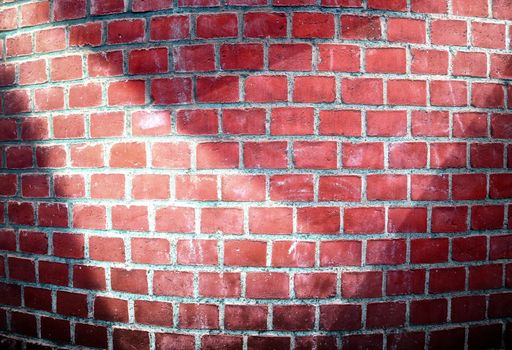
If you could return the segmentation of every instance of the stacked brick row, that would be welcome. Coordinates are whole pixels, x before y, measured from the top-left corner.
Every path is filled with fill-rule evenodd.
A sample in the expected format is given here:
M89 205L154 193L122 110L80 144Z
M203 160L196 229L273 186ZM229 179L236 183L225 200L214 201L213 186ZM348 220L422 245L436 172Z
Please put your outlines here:
M512 1L508 0L247 0L3 0L0 11L0 346L28 349L70 348L137 349L480 349L512 346L512 102Z

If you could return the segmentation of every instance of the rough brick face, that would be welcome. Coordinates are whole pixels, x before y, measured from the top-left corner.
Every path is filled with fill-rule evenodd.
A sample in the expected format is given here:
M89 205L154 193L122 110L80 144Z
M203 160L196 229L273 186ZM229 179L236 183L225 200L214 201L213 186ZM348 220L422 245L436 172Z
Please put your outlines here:
M81 348L122 349L315 349L479 349L511 347L512 285L512 112L511 0L502 0L60 0L4 0L0 7L0 345L18 349Z

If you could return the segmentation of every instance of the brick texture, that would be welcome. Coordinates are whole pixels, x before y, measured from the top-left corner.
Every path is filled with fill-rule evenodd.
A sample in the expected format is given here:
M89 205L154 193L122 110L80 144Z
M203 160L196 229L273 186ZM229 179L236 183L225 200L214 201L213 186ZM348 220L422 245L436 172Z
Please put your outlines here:
M206 349L512 349L512 2L499 0L0 0L0 349L98 348L115 350Z

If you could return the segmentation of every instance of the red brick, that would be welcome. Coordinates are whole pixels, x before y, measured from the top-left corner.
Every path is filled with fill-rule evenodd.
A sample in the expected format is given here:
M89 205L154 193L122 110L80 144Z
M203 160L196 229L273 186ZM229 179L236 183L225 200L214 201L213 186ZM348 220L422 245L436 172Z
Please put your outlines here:
M8 115L13 114L17 114L31 111L30 102L29 92L26 90L12 90L6 92L3 94L4 98L4 113Z
M42 283L58 285L64 286L68 286L68 264L39 261L39 282Z
M12 146L7 148L6 153L6 162L7 168L14 169L18 169L29 168L33 166L33 159L32 161L33 153L31 146Z
M405 49L399 48L394 48L370 48L366 50L366 72L383 73L393 73L402 74L406 72L406 53Z
M286 168L288 163L287 156L287 142L248 142L244 144L244 165L248 168L271 168L275 169L282 168Z
M358 72L360 69L360 49L358 46L350 45L326 44L318 44L318 58L317 67L319 71L349 72Z
M503 287L503 283L502 279L503 273L503 265L482 265L480 266L473 266L469 268L469 286L468 284L470 290L487 289L495 289Z
M235 142L210 142L208 143L201 143L197 145L197 167L201 169L211 169L222 168L227 169L239 167L239 144Z
M471 215L471 228L475 230L495 230L503 228L504 220L504 207L500 205L478 205L471 208L472 217Z
M170 303L152 301L136 300L134 305L135 319L138 323L169 327L173 325L172 312L173 314L173 305Z
M382 38L382 29L381 18L376 16L341 15L341 36L343 39L362 40L378 40Z
M8 267L9 275L10 279L12 279L20 281L31 282L35 283L36 281L35 263L33 259L29 259L14 257L9 257L7 261L8 263Z
M316 207L312 208L297 208L297 229L299 233L329 234L334 234L339 233L340 227L340 213L338 208L324 207Z
M48 81L48 77L46 69L46 60L42 59L25 62L20 63L19 68L19 84L22 85L33 84L44 83Z
M503 157L504 153L504 145L496 143L473 143L470 148L471 166L475 168L502 168L504 159ZM491 191L499 191L498 188L504 188L498 183L500 182L496 182L490 186ZM491 179L498 179L495 177L491 177ZM501 177L505 180L507 177Z
M487 248L487 239L483 236L475 236L473 237L460 237L452 239L452 259L455 261L471 261L484 260L486 256Z
M201 76L196 79L196 98L199 103L221 103L238 102L240 98L239 95L239 76L225 76Z
M479 0L473 1L469 4L463 0L453 0L453 13L457 15L475 17L488 17L488 2L484 0Z
M437 263L446 262L448 258L448 239L440 238L436 238L434 239L415 239L411 240L411 263Z
M313 76L304 76L299 77L295 77L294 82L293 98L294 102L326 103L334 102L336 96L335 87L335 80L333 77Z
M452 298L451 319L455 322L478 321L485 319L485 309L486 309L484 296L467 296L461 297Z
M380 0L369 0L368 3L368 7L372 9L388 10L397 11L405 11L407 6L406 0L396 0L392 1Z
M448 13L448 0L436 0L432 1L426 0L413 0L411 5L412 11L416 12L429 13Z
M510 314L510 305L512 301L512 293L502 293L500 294L491 294L489 303L488 312L489 317L495 318L500 317L508 317Z
M176 247L177 263L183 265L214 265L218 264L217 243L215 240L178 240Z
M361 262L361 249L362 245L360 241L339 240L337 241L326 241L320 243L320 266L342 266L346 265L351 266L360 266Z
M57 313L68 316L72 316L84 318L87 318L88 314L87 298L87 294L69 292L61 291L57 291Z
M172 1L170 0L134 0L132 6L132 11L134 12L138 12L153 11L167 9L172 7Z
M407 111L368 111L366 115L367 132L368 136L405 136L407 131Z
M84 238L82 234L77 234L63 233L53 232L53 255L65 258L69 258L80 259L84 257Z
M174 60L174 67L176 71L185 71L198 72L213 71L215 67L214 50L213 45L190 45L188 46L178 46L174 48L173 56Z
M458 20L444 20L440 19L438 20L433 20L431 24L431 40L433 44L438 45L443 45L466 46L467 44L467 25L466 21Z
M404 169L425 168L427 164L427 145L422 142L406 142L402 143L394 143L389 146L389 167L391 168Z
M83 78L82 65L82 56L78 55L71 55L73 56L58 57L51 59L50 66L51 73L51 77L52 81L76 80Z
M403 271L397 270L395 271L388 271L386 277L386 295L397 295L420 294L424 294L425 284L425 270L407 270Z
M101 85L94 83L90 83L82 85L74 85L69 88L69 108L78 108L97 107L102 105L102 89Z
M66 204L58 203L40 203L38 207L38 217L40 226L53 227L68 227L68 212Z
M89 76L92 77L118 76L123 74L123 57L121 51L107 51L109 52L94 53L88 54L87 59Z
M209 304L179 304L179 321L180 327L184 328L203 329L214 329L218 328L219 310L217 305Z
M512 55L494 54L491 57L491 67L490 76L494 78L507 79L512 78L512 68L510 67L512 63Z
M224 109L222 116L222 124L223 132L229 134L265 134L265 122L266 114L264 109L258 108L247 108L245 109Z
M328 298L336 295L336 274L332 273L299 273L294 275L295 294L297 298Z
M465 332L464 328L454 328L450 329L446 329L434 331L430 332L430 347L433 349L439 349L445 346L447 346L452 349L464 347L465 339Z
M493 17L499 19L511 20L512 18L512 11L510 7L510 2L507 0L496 0L493 4L492 11Z
M380 328L403 327L405 323L406 304L403 302L382 302L380 303L370 303L367 305L367 309L366 326L370 328ZM381 316L386 315L386 318Z
M464 267L458 267L454 268L444 268L434 269L430 270L429 288L429 292L434 294L439 293L443 293L461 291L465 289L465 283L466 273Z
M18 56L28 55L32 53L32 34L19 34L19 35L8 37L6 40L6 53L7 57Z
M382 272L378 271L369 271L367 272L346 272L342 273L341 282L342 283L341 292L343 298L373 298L382 296Z
M24 313L14 311L11 315L11 330L12 332L28 336L37 337L37 328L35 315Z
M406 176L400 175L368 175L367 178L367 198L370 200L396 200L405 199L407 195L407 180Z
M75 323L75 342L80 345L101 348L108 347L107 328L103 326L99 326L79 323Z
M271 44L269 48L268 58L270 71L271 70L300 71L307 71L311 70L312 64L312 47L308 44Z
M106 210L104 206L81 204L77 204L73 206L73 226L78 228L95 229L106 229Z
M16 194L17 190L17 186L18 182L16 174L0 174L0 195L3 196L13 196Z
M91 259L100 261L123 262L125 261L125 253L124 242L122 238L108 237L94 236L89 237L89 255Z
M170 260L170 244L168 240L159 238L132 238L131 241L132 249L131 256L132 260L136 263L147 264L168 264Z
M117 143L112 145L110 151L110 167L127 168L141 168L146 166L146 150L145 143L129 142L127 143Z
M100 267L80 265L73 265L73 287L77 288L86 289L101 290L105 290L106 288L105 272L104 268Z
M111 44L134 43L143 41L145 36L145 19L129 19L127 20L115 20L107 23L107 43Z
M241 208L216 208L205 208L201 209L201 232L206 233L238 234L243 234L243 212Z
M245 81L245 100L249 102L274 102L287 101L288 97L288 81L286 76L250 76Z
M85 181L82 175L54 175L53 179L54 181L54 191L56 197L76 198L85 197Z
M146 101L145 92L146 94L145 81L141 80L127 80L123 81L118 81L109 83L108 88L108 105L113 106L119 105L121 106L144 105Z
M448 175L411 175L411 199L420 201L427 200L433 201L438 200L448 200Z
M172 350L184 349L191 350L195 348L195 339L194 335L190 335L167 333L155 333L156 342L155 340L156 345L156 349L161 350L167 349Z
M266 180L264 176L258 175L227 175L221 177L222 195L222 199L228 201L265 201L265 184Z
M145 270L140 270L132 269L128 270L119 268L111 268L111 285L113 290L116 291L129 293L136 294L148 294L147 273Z
M453 206L449 207L432 207L432 232L463 232L467 230L467 218L468 212L467 207L456 207Z
M170 196L170 178L168 175L148 174L142 174L136 175L132 178L132 199L168 199Z
M344 211L344 221L343 225L345 233L354 234L383 233L384 231L384 208L374 207L369 207L367 208L346 208Z
M430 86L430 98L432 105L439 106L467 106L468 102L467 95L467 86L466 82L462 81L431 81Z
M199 200L217 200L217 177L214 175L185 175L176 177L176 199Z
M175 15L171 16L162 16L152 17L150 24L151 29L150 34L150 38L152 41L169 40L177 40L189 38L190 34L190 21L188 15ZM134 2L133 9L137 6L148 6L151 2L144 0L138 0L138 5ZM168 1L170 5L172 3L168 0L163 0Z
M51 312L52 310L52 295L51 290L47 289L38 288L32 287L24 287L24 305L29 308Z
M241 280L240 273L236 272L223 272L219 273L213 272L199 272L199 295L204 297L225 298L229 298L240 297L241 291Z
M483 137L487 136L487 115L484 113L473 113L468 112L464 113L454 113L453 118L453 136L458 137L464 138L471 137Z
M485 53L466 52L460 51L454 55L453 62L453 75L462 76L485 77L487 76L487 57Z
M122 0L91 0L91 15L103 15L124 12L125 8L124 1Z
M314 124L314 118L313 109L308 107L302 108L291 108L284 107L280 108L273 108L271 112L271 122L270 131L272 135L304 135L313 134Z
M113 298L100 296L96 296L94 300L94 318L100 320L110 321L115 322L128 322L128 304L127 300Z
M92 174L91 177L91 198L116 199L120 199L124 197L124 188L125 178L123 174Z
M16 76L16 68L14 64L3 64L1 65L0 66L0 86L6 86L13 85L15 84Z
M426 82L421 80L388 80L388 104L393 105L402 105L421 106L425 106L427 102Z
M81 47L86 46L97 46L101 45L102 41L102 26L100 22L95 22L93 23L86 23L82 25L74 25L69 27L69 45ZM71 3L75 3L74 1ZM80 1L76 2L79 3Z
M315 242L302 242L280 241L274 241L272 248L272 266L277 267L313 267L315 258Z
M154 271L153 287L153 291L155 295L177 296L192 296L193 292L193 274L190 272L168 271Z
M294 12L292 18L292 36L295 38L334 38L334 15L327 13L301 12Z
M150 49L131 50L128 55L128 72L131 74L152 74L165 73L169 70L168 65L169 60L167 48L152 48Z
M248 298L261 299L288 299L290 294L289 287L289 276L287 273L275 272L248 272L246 280L246 295Z
M361 114L359 111L345 110L321 110L319 115L320 121L319 132L323 135L361 136Z
M321 176L319 180L319 200L324 201L361 201L361 179L356 176Z
M255 207L249 209L249 232L256 234L288 234L292 233L292 208L285 208L275 207L269 208Z
M489 325L473 326L469 328L468 339L468 347L471 348L499 347L503 338L502 333L502 324L491 324ZM507 326L506 330L505 337L509 337L510 331L510 326ZM509 340L504 341L508 344Z
M273 309L273 329L279 330L296 331L312 330L314 326L315 316L315 308L311 305L276 305Z
M443 50L421 49L412 49L411 52L412 58L411 69L412 73L417 74L440 74L445 75L448 71L448 52Z
M422 324L429 324L442 323L446 322L447 318L447 299L430 299L428 300L415 300L411 302L410 307L410 320L411 324L417 325Z
M148 231L148 208L144 206L131 206L117 205L112 207L112 228L116 230L141 231Z
M49 133L48 118L46 117L29 117L23 119L21 123L21 136L23 140L43 140L48 138Z
M486 176L482 174L456 174L452 176L452 198L456 200L470 200L485 199L487 191L486 186L487 183Z
M505 48L506 42L506 28L504 25L491 23L486 23L472 22L472 44L477 47L501 49ZM501 57L505 58L507 56L495 55L497 56L491 55L491 61L496 57ZM491 75L493 74L491 70Z
M99 144L77 144L71 146L71 165L74 167L103 167L103 145Z
M59 21L73 19L82 18L86 16L86 0L55 0L53 10L54 20Z
M225 305L225 328L232 330L267 330L267 317L268 311L266 305Z
M491 133L493 137L500 138L504 138L508 139L512 138L512 131L510 127L510 119L512 118L512 114L493 114L491 118Z
M383 80L378 78L344 78L341 82L341 97L343 101L348 104L360 104L379 105L383 103Z
M8 202L8 216L10 224L21 225L34 225L35 220L34 213L34 207L32 203L26 202Z
M274 12L273 13L259 12L249 12L244 15L244 37L253 38L270 38L285 37L287 30L286 14Z
M406 259L406 241L401 239L394 239L392 240L371 240L367 241L366 264L401 264L405 263Z
M224 263L228 266L266 266L266 252L267 244L263 241L247 241L230 240L225 242L224 247Z
M3 9L0 13L1 17L0 24L0 30L3 31L11 30L17 28L17 8L15 7L10 7L12 8Z
M35 42L35 52L42 53L58 51L62 50L66 48L65 29L61 27L62 28L53 28L39 31L35 32L34 40Z
M320 329L323 330L333 331L350 330L357 330L361 328L362 314L361 305L353 304L326 304L320 306Z
M218 110L205 109L203 110L179 110L177 114L177 130L179 134L192 135L201 135L218 134Z
M221 13L217 14L206 14L197 16L196 21L196 32L198 38L213 38L232 37L236 37L238 33L238 19L236 13Z
M131 347L134 347L141 350L150 350L150 345L149 334L148 332L136 330L115 328L113 331L113 342L114 348L119 349L123 349Z
M388 41L411 43L425 43L426 39L426 26L425 21L417 19L397 18L388 18Z
M54 138L79 138L84 137L85 133L85 119L83 115L78 114L76 115L66 115L56 116L53 118Z
M189 169L191 165L191 152L189 144L184 142L159 142L152 144L152 166L157 168L174 169Z
M369 169L382 169L384 165L383 143L378 143L367 142L365 143L342 143L342 164L344 168Z
M259 70L263 69L263 46L260 44L222 44L220 48L220 63L223 70Z

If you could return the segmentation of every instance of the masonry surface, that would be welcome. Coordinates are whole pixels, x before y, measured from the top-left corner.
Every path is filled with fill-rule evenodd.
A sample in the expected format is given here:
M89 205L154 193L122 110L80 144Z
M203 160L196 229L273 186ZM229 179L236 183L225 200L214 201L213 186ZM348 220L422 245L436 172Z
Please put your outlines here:
M273 0L0 0L0 349L81 349L88 348L140 350L237 349L512 349L512 86L512 0Z

